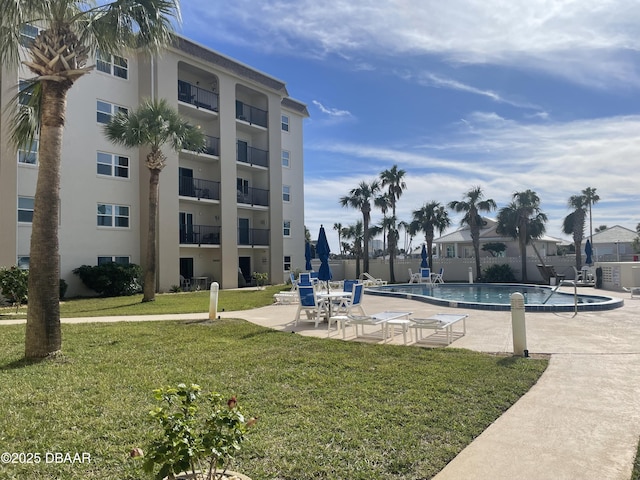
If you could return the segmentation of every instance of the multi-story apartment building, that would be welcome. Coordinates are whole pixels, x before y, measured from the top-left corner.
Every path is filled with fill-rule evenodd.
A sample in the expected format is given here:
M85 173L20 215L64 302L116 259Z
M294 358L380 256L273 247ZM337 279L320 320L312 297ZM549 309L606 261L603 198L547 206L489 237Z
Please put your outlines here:
M61 218L59 228L61 276L69 283L69 294L89 294L71 270L83 264L93 265L108 261L142 263L145 257L148 201L148 177L144 149L127 149L110 143L103 134L103 125L119 110L135 109L144 98L165 98L185 118L206 133L207 145L204 152L165 150L169 160L160 177L158 237L158 288L164 292L184 279L203 277L219 283L222 288L234 288L249 280L252 272L268 273L271 281L279 282L288 277L288 270L304 264L303 120L309 115L305 105L288 97L285 83L182 37L161 55L151 58L143 52L127 57L97 57L95 71L81 78L69 93L61 172ZM3 117L0 133L0 261L0 265L28 265L31 222L38 166L37 146L16 152L9 143L7 119ZM0 101L2 109L14 94L20 78L28 78L27 72L14 73L2 71Z

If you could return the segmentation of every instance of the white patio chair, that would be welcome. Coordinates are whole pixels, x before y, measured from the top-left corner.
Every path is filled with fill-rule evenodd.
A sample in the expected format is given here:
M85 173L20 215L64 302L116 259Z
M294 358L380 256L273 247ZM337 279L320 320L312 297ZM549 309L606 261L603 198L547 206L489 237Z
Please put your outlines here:
M420 274L419 272L413 273L411 268L408 269L409 277L409 283L418 283L420 280Z
M431 268L422 268L421 267L420 272L419 282L422 283L432 284L431 272Z
M435 283L440 283L440 284L444 283L443 276L444 272L444 268L440 268L438 273L432 273L431 275L432 283L437 284Z
M298 285L299 304L295 319L295 325L297 326L299 321L302 320L301 314L304 310L306 314L306 320L315 322L315 326L316 328L322 319L325 313L325 304L317 299L315 288L311 285Z

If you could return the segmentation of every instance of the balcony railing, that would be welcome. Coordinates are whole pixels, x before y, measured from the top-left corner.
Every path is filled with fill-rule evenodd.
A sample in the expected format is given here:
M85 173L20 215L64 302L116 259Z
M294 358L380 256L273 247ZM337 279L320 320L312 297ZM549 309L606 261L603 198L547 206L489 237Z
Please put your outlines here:
M220 182L201 179L183 176L179 176L179 195L182 196L215 200L220 200Z
M246 143L238 141L237 144L237 161L253 165L256 165L264 167L268 167L268 151L248 146Z
M184 145L184 149L194 152L203 153L214 156L219 156L219 138L207 135L204 135L205 139L205 144L203 149L199 150L190 145Z
M261 126L266 128L268 125L268 112L264 110L258 108L244 103L240 101L236 101L236 118L247 122L253 125Z
M237 202L240 204L246 204L262 206L269 206L269 190L260 189L256 188L249 188L245 191L237 190Z
M180 244L195 245L220 245L220 234L221 226L197 225L180 224Z
M248 246L247 245L253 246L258 245L269 245L269 229L261 229L239 228L238 231L238 245Z
M185 81L178 80L178 100L213 112L218 112L219 108L219 97L217 93L207 90L191 84Z

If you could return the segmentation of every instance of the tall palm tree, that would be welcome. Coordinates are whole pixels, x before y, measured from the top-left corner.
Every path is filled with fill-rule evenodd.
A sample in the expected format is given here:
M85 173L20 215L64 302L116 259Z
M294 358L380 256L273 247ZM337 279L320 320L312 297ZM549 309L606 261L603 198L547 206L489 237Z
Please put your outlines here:
M148 216L147 247L142 302L155 301L156 279L157 220L159 183L160 173L166 164L166 157L162 150L163 145L169 144L173 151L179 152L183 147L188 146L190 150L198 151L203 149L205 145L205 137L199 129L182 119L177 111L168 105L166 99L144 101L135 112L118 112L109 123L104 126L105 135L112 142L129 148L148 147L150 150L146 157L145 164L149 171L149 207Z
M397 248L397 241L399 237L395 223L396 215L396 204L407 186L404 180L406 173L404 169L400 169L395 164L391 169L387 169L380 173L380 178L382 187L387 187L392 213L393 222L389 225L388 234L389 265L390 273L390 282L395 284L394 265L395 252Z
M356 259L356 278L359 278L360 274L360 259L362 256L362 247L364 239L364 229L363 224L360 220L354 224L348 226L343 229L343 236L345 239L349 239L353 240L350 250Z
M588 187L580 192L585 196L589 210L590 234L590 238L591 244L593 241L592 212L592 206L600 200L599 196L596 192L596 188Z
M415 234L420 231L424 232L429 259L429 266L433 269L433 250L432 248L436 230L440 235L452 224L446 208L436 201L432 201L423 205L420 209L413 211L412 221L410 225L411 232Z
M98 5L82 0L54 0L48 1L26 0L0 0L0 65L15 72L22 63L35 76L28 80L33 95L30 104L36 108L19 108L16 101L15 115L11 120L11 138L16 147L30 145L35 134L39 134L39 164L34 206L30 252L29 303L25 341L25 358L45 357L61 349L59 301L59 247L58 242L60 163L68 92L79 78L91 71L95 67L86 65L90 55L99 49L102 55L121 54L126 48L136 48L153 53L171 41L174 21L180 19L178 0L112 1ZM41 28L34 41L22 48L20 44L22 28L30 25ZM25 61L21 55L24 51L28 57Z
M375 180L370 183L363 181L355 188L349 191L349 195L340 198L340 202L343 207L350 207L361 211L363 218L363 240L364 246L363 259L363 266L364 272L369 272L369 228L371 209L371 202L380 190L380 186L379 181Z
M403 221L398 222L398 228L403 230L405 235L404 236L404 241L403 250L405 254L407 254L409 249L409 242L410 228L410 223L403 220Z
M513 200L510 204L499 211L497 221L496 233L503 235L508 235L515 239L518 239L521 259L522 279L523 283L527 283L527 273L526 246L531 243L532 239L539 238L546 232L545 224L547 220L547 216L540 210L540 200L536 192L529 190L521 192L517 192L512 195Z
M566 216L563 221L563 225L562 229L565 234L571 234L574 242L576 255L576 269L579 270L582 268L581 245L584 235L585 219L586 217L587 199L585 195L574 195L569 198L568 206L574 210Z
M489 212L496 209L497 205L493 199L488 199L484 200L484 194L480 186L475 186L469 191L465 193L462 201L451 201L447 206L456 212L465 214L461 220L461 225L468 225L470 230L475 257L476 269L476 277L481 278L480 257L480 245L479 243L480 229L484 222L479 212Z
M341 223L338 222L333 224L333 230L336 230L338 233L338 239L341 257L343 256L344 250L343 252L342 241L342 233L343 227Z
M389 223L388 218L386 215L391 207L391 201L390 196L387 192L377 196L374 200L374 206L380 209L383 215L383 218L380 224L382 226L383 240L383 255L386 251L386 241L387 243L386 235L387 227Z

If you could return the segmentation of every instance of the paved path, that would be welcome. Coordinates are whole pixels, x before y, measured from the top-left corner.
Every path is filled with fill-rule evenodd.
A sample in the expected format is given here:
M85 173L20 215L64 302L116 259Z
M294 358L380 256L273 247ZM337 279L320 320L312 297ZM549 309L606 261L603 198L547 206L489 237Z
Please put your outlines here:
M615 310L579 313L574 319L569 313L526 313L527 345L530 352L551 354L550 365L537 384L465 449L436 476L435 480L512 480L518 478L537 480L629 480L640 434L640 299L625 298L625 306ZM509 312L491 312L459 309L470 316L467 321L467 335L455 341L451 346L486 352L512 352L511 316ZM220 312L220 317L239 317L270 328L318 337L343 338L335 329L328 333L326 325L314 328L312 323L300 323L296 328L292 321L297 307L293 305L273 305L252 310L239 312ZM389 310L412 310L416 316L430 315L447 309L415 301L364 295L364 307L368 313ZM208 314L199 314L126 317L126 321L190 319L206 319ZM122 321L123 317L63 319L63 322L80 323ZM402 344L402 336L398 333L392 342Z

